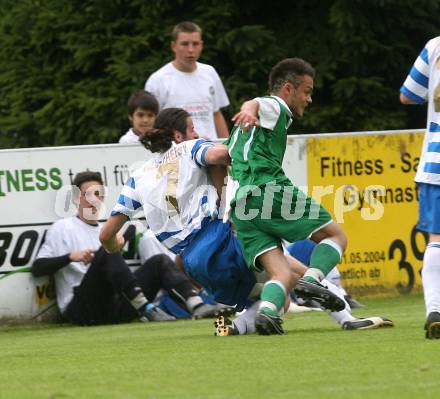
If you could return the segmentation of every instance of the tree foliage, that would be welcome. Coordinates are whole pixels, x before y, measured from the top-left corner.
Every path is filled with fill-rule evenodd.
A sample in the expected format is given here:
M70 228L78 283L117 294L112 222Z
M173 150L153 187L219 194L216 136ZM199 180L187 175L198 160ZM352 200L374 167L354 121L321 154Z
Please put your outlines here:
M440 4L435 0L420 0L416 5L411 0L309 0L266 2L252 0L209 0L204 2L160 0L152 1L136 0L2 0L0 7L0 148L80 144L115 142L128 127L126 101L132 91L142 88L149 74L173 58L169 47L171 27L183 20L192 20L203 26L205 46L201 61L214 65L222 77L232 104L226 112L228 118L236 111L243 100L265 93L268 72L277 61L285 57L299 56L311 62L317 70L313 105L302 120L294 124L293 132L309 132L380 130L423 127L426 109L399 106L398 90L415 58L427 40L438 34L438 19Z

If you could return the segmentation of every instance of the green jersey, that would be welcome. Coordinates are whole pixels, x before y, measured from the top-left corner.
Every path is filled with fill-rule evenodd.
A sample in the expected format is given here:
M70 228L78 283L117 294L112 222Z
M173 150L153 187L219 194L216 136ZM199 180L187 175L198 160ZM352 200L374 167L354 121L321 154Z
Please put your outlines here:
M234 129L226 143L232 160L230 171L233 189L229 199L232 205L240 198L248 196L250 192L247 186L264 187L268 182L273 182L278 185L292 185L291 181L287 178L282 168L282 164L286 147L287 135L287 130L292 120L292 114L286 104L281 98L274 96L256 98L259 103L259 116L260 126L254 127L249 131L245 132L238 127Z

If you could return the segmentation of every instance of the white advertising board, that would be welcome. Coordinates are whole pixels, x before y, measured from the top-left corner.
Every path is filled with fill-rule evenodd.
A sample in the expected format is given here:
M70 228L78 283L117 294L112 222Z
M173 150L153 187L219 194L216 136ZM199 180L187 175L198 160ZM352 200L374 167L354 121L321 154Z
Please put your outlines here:
M34 279L29 272L29 267L43 241L45 232L50 224L61 217L70 216L76 212L71 199L70 185L75 174L84 170L99 171L104 179L106 191L102 218L107 218L123 184L129 175L129 168L153 156L141 146L135 145L115 145L100 145L7 150L0 151L0 317L32 317L42 313L53 303L53 291L46 278Z
M100 145L8 150L0 150L0 318L34 318L47 312L54 304L54 288L47 278L33 278L29 271L31 263L43 241L46 230L55 220L75 213L75 208L71 202L70 185L75 174L81 171L89 170L101 172L106 186L106 194L101 219L106 219L110 213L122 186L128 177L130 168L153 156L140 145L127 145L112 144ZM318 185L356 185L361 188L367 184L382 184L391 192L407 186L413 189L413 178L424 131L375 132L289 136L283 165L287 175L297 186L304 187ZM417 198L413 196L411 201L400 201L396 191L396 200L384 197L385 217L377 221L360 221L355 209L347 215L347 222L341 225L349 236L349 247L340 266L343 281L352 292L367 293L407 293L420 288L420 278L414 270L420 266L424 245L423 236L411 227L415 222L417 210ZM396 230L392 218L403 214L408 215L408 228ZM380 158L381 165L387 165L376 174L368 173L372 157ZM333 195L324 199L323 204L332 213ZM339 172L341 166L354 168L351 174ZM413 248L414 255L408 254L409 261L402 255L407 248ZM369 240L363 240L366 230L370 231ZM393 191L393 185L399 186Z

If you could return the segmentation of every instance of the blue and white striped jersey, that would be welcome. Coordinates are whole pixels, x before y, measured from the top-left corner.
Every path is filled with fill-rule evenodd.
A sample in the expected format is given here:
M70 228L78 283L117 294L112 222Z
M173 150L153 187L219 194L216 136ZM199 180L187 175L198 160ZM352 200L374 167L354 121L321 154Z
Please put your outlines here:
M179 254L191 241L194 236L206 223L218 217L218 195L206 172L206 166L205 155L208 148L215 145L211 142L200 139L175 144L167 151L156 158L148 161L135 171L127 181L111 214L122 214L131 217L143 208L147 224L160 242L174 253Z
M440 36L429 40L416 60L410 72L400 90L408 98L419 104L423 104L428 102L427 125L427 129L424 140L421 158L416 176L414 181L425 183L440 185Z

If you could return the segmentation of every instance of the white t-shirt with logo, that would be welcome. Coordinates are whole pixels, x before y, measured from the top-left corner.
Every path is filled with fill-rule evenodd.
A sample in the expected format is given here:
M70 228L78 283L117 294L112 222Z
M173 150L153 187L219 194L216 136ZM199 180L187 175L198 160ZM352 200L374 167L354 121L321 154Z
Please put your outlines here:
M74 216L69 218L61 219L57 221L51 226L47 232L44 243L38 253L37 258L45 258L63 256L72 252L91 248L96 250L100 247L99 234L101 230L101 225L90 225L82 221L78 217ZM57 301L61 314L65 311L68 305L73 298L73 288L81 284L83 278L88 269L88 265L86 265L82 262L72 262L58 271L54 274L56 289Z
M152 74L148 79L145 85L145 89L153 94L157 99L159 103L160 109L176 107L185 109L189 113L190 113L194 123L195 131L202 137L213 139L217 138L217 134L214 121L213 113L229 105L229 100L226 93L220 78L215 69L209 65L197 62L195 71L189 73L180 71L170 62Z

